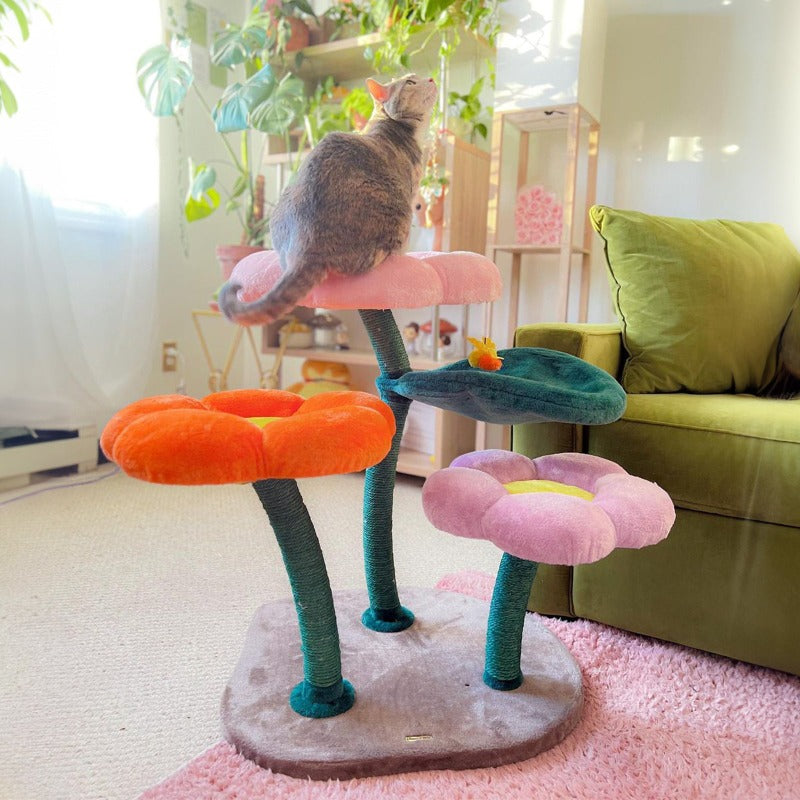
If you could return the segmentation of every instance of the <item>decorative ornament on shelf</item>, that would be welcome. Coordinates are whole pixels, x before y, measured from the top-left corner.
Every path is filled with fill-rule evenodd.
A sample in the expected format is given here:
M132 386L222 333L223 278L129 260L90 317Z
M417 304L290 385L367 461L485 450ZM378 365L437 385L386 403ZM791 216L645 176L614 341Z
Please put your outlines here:
M311 359L306 359L301 368L302 380L287 387L287 391L296 393L305 398L309 398L322 393L334 391L348 391L352 390L350 383L351 378L349 368L344 364Z
M457 348L453 337L458 330L457 326L446 319L440 317L439 322L439 345L438 354L440 359L452 356ZM430 320L420 326L420 331L424 334L421 346L421 352L430 357L433 355L433 339L432 334L434 321Z
M284 346L299 349L303 349L312 347L314 342L312 330L310 326L292 317L289 321L282 326L279 331L279 345L282 349Z
M337 345L337 330L341 324L341 320L328 312L321 312L312 317L309 324L313 331L313 343L315 347L330 349L335 349Z
M406 352L410 355L417 355L419 351L419 339L420 325L416 322L411 321L403 329L403 340L404 338Z
M516 243L547 246L559 246L561 239L563 220L563 207L555 194L548 191L540 184L521 188L518 193L515 210Z

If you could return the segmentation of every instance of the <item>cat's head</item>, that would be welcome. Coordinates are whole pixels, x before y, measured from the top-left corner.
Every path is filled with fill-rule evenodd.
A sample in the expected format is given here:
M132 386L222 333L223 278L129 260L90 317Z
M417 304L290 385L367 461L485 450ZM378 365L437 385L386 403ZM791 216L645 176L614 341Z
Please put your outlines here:
M375 104L375 113L380 116L384 115L396 121L402 121L427 128L438 94L436 85L432 78L425 78L412 73L384 85L372 79L367 79L367 86Z

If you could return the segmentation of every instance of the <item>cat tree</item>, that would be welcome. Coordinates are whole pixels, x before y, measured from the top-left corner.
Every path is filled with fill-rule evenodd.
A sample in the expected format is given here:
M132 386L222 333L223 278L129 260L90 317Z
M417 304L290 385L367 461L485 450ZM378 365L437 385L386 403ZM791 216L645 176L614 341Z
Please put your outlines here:
M537 559L576 564L602 557L614 546L642 546L667 534L671 504L658 487L640 485L610 461L537 463L500 451L470 454L429 478L423 493L425 511L435 526L459 535L490 537L505 549L487 631L486 605L469 597L435 590L403 588L403 603L395 579L392 546L392 501L398 448L409 403L414 400L498 424L551 420L597 424L616 420L624 409L625 395L612 376L567 354L532 347L498 352L494 372L475 368L466 359L429 371L413 372L390 308L492 301L500 292L496 265L473 253L425 253L391 257L370 274L349 279L332 275L301 301L311 307L359 309L379 362L378 398L359 392L336 392L307 399L274 389L216 393L201 400L177 396L149 398L124 409L108 424L101 441L105 452L132 476L164 483L252 482L278 539L290 579L294 599L264 605L255 613L238 663L222 697L222 718L226 737L247 757L264 767L296 777L340 779L430 769L493 766L531 757L561 741L576 725L583 705L580 671L564 645L524 610ZM332 591L313 525L294 479L366 469L363 540L367 593ZM267 291L280 273L273 253L255 254L240 262L233 275L247 301ZM554 532L566 534L575 547L559 550ZM617 492L601 487L615 480L626 489ZM555 483L568 485L567 495L552 492Z

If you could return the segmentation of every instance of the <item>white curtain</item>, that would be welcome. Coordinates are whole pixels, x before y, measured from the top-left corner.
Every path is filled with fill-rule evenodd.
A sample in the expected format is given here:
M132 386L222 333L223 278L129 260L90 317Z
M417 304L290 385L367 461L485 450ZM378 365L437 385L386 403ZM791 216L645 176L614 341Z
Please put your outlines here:
M159 40L160 15L157 1L126 7L121 20L105 0L72 0L68 3L47 4L54 24L36 19L30 38L14 55L22 73L10 76L21 110L12 118L0 117L0 427L18 425L43 428L72 426L90 421L101 427L118 407L142 395L153 360L156 332L158 158L157 125L145 109L136 87L135 68L139 54Z

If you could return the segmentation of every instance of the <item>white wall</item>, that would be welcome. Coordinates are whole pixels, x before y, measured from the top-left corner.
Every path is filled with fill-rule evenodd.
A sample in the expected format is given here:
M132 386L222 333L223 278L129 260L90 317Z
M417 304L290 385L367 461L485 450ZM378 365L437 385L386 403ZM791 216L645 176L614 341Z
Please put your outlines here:
M800 245L800 149L797 144L800 116L800 5L794 0L740 0L729 5L703 3L703 14L692 13L696 3L655 4L644 0L626 0L623 14L612 14L608 21L601 123L601 164L597 202L657 214L701 218L716 217L782 223L795 243ZM594 263L591 317L597 320L613 318L601 254L598 249ZM702 148L691 160L669 161L670 137L698 137ZM642 14L642 10L656 6L682 8L683 13Z

